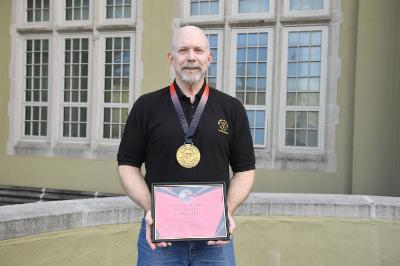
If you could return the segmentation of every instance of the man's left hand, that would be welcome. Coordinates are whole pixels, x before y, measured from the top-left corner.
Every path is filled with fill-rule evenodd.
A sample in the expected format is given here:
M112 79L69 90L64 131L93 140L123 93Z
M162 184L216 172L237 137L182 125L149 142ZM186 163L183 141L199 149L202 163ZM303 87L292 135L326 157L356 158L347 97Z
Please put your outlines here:
M236 227L236 225L232 216L228 211L229 228L229 231L232 236L234 230ZM229 239L228 241L222 240L219 240L215 241L208 241L207 244L210 245L225 245L229 243L230 241Z

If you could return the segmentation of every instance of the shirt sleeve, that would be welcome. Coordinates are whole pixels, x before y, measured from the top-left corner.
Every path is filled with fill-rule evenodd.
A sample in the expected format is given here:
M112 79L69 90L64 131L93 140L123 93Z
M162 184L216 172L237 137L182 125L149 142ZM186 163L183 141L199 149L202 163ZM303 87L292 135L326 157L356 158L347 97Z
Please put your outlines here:
M242 104L238 103L236 106L235 111L233 127L233 139L231 148L230 159L230 163L233 173L241 172L255 169L255 160L254 149L247 115L245 109Z
M132 108L128 117L120 144L117 156L118 165L129 165L140 168L145 159L146 141L145 128L144 121L145 121L143 109L144 104L141 96L135 103Z

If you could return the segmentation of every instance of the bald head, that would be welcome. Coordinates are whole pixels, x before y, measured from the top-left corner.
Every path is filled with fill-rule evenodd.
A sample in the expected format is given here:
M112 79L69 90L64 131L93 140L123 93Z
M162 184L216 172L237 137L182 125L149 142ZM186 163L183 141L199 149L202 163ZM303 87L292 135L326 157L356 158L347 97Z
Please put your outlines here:
M171 51L172 51L176 50L185 39L195 39L198 41L198 45L204 47L208 52L209 50L209 43L207 38L203 30L195 26L184 26L177 30L174 35L171 42Z

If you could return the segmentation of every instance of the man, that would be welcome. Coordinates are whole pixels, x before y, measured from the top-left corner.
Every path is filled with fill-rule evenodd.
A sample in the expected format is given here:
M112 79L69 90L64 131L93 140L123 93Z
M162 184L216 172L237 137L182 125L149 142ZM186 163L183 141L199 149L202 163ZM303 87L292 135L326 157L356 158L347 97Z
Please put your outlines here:
M124 188L131 199L143 208L145 215L138 241L138 265L235 265L232 241L192 241L155 244L151 242L151 199L150 188L152 183L161 182L200 182L223 181L227 184L227 197L228 217L230 226L229 230L232 234L236 224L232 217L235 210L245 199L253 186L255 163L254 151L248 122L245 110L238 100L212 88L208 88L204 76L212 58L207 38L202 30L193 26L186 26L179 29L174 35L168 60L175 72L175 80L170 86L142 96L136 101L129 115L118 153L119 174ZM177 157L177 150L185 143L190 143L197 147L200 161L185 166ZM181 122L186 119L188 127L197 125L190 135ZM146 175L144 179L139 168L145 163ZM231 180L229 174L229 164L234 174ZM179 109L184 113L179 116Z

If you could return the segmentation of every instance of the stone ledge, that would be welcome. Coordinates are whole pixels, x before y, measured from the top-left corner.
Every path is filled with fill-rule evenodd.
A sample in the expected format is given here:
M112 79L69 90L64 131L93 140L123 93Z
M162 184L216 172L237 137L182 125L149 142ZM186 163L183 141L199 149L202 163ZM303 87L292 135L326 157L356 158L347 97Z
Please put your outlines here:
M5 206L0 206L0 240L8 239L50 232L110 224L137 223L143 218L143 210L127 197L113 197L111 198L103 198L34 203ZM400 198L394 197L387 197L351 195L317 194L257 193L252 193L237 211L235 215L266 216L299 216L349 218L383 219L400 220Z

